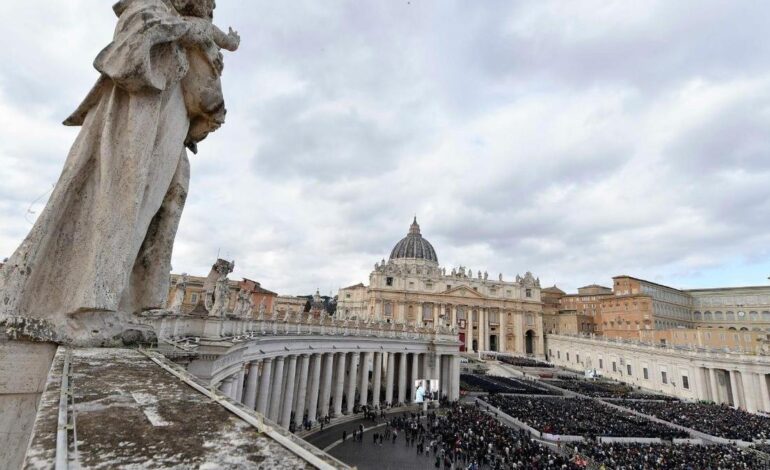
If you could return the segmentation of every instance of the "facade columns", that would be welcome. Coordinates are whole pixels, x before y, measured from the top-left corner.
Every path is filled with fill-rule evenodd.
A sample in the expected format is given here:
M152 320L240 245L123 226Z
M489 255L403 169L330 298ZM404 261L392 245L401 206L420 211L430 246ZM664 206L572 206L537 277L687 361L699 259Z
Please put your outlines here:
M498 340L498 350L501 352L507 352L507 311L500 309L498 312L499 331Z
M758 376L759 381L761 397L761 401L759 402L762 406L765 412L770 412L770 391L768 388L767 377L765 373L759 373Z
M408 394L410 401L414 401L416 398L415 394L414 381L418 379L419 371L419 353L412 353L411 370L410 380L408 384L409 393Z
M274 358L274 367L271 391L270 407L268 413L269 419L277 423L280 416L281 397L282 393L284 366L284 357L278 357Z
M255 410L257 395L257 387L259 371L259 364L257 360L250 363L249 372L247 378L245 396L243 402L246 407L252 410Z
M346 353L339 353L337 356L337 360L335 368L336 371L334 388L333 409L333 413L334 417L339 417L342 413L342 401L344 392L346 361Z
M755 399L756 393L756 387L753 381L753 374L745 371L741 371L741 375L745 409L749 412L754 413L757 411L757 407Z
M382 365L383 353L377 351L374 355L374 361L373 382L372 387L373 393L372 406L377 407L380 402L381 383Z
M361 372L360 377L360 392L359 404L362 406L367 404L368 398L369 369L370 365L369 364L372 357L372 353L370 352L361 353L362 361L360 365Z
M472 312L466 311L464 309L465 323L466 321L465 336L465 352L472 352L473 327Z
M302 418L306 409L308 377L309 370L310 358L308 354L302 354L300 358L300 362L298 382L299 382L297 390L296 403L294 407L295 411L295 423L302 424Z
M351 353L348 377L346 397L346 410L347 414L353 413L355 402L355 396L357 377L357 372L359 361L359 353Z
M395 353L389 353L387 357L386 378L386 383L385 402L392 405L393 401L394 377L394 371L395 363L394 359Z
M262 372L259 383L259 392L256 411L263 415L267 415L268 402L272 375L272 358L266 358L262 360Z
M709 368L708 371L709 371L710 391L711 396L710 397L713 402L720 405L721 402L719 393L718 382L716 374L716 370L713 368Z
M398 362L398 402L403 404L407 403L406 388L406 371L407 353L399 353Z
M334 362L334 353L328 353L324 355L323 380L321 388L320 403L320 415L323 419L329 415L329 410L331 395L333 366Z
M310 389L308 393L308 419L311 423L316 421L317 414L317 409L319 398L319 393L321 369L321 354L313 354L312 358L310 382Z
M733 401L732 405L736 408L740 408L741 402L739 392L737 379L736 375L736 371L730 369L729 374L730 384L731 388Z
M297 357L296 355L292 355L289 359L286 381L285 391L283 399L283 405L282 414L280 422L281 426L288 428L290 424L293 405L296 373Z

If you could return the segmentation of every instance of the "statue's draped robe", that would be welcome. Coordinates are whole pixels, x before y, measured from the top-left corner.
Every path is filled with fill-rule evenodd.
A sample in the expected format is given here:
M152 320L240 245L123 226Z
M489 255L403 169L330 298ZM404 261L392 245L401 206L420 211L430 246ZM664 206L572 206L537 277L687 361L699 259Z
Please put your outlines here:
M119 17L113 42L100 53L93 63L102 76L79 108L65 123L82 126L51 197L28 236L0 272L0 318L12 316L45 319L55 326L65 340L78 335L78 318L113 313L123 316L164 305L168 292L171 250L188 189L189 165L184 145L192 117L185 106L185 82L196 82L196 77L187 77L189 69L188 52L179 42L189 26L165 0L123 0L114 7ZM201 77L208 85L219 84L217 76ZM214 91L222 113L221 88Z

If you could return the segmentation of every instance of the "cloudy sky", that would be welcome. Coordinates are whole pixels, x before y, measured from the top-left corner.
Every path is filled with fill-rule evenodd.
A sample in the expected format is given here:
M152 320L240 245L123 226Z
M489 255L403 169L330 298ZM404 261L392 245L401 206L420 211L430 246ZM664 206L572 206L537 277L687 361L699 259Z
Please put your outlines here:
M326 293L367 279L372 268L406 232L414 214L445 267L464 265L510 278L529 269L545 283L571 290L588 283L610 284L612 275L629 274L678 287L698 287L766 284L770 269L770 4L766 0L522 1L393 0L383 1L218 0L217 23L241 32L241 50L226 56L224 83L229 122L203 143L192 161L191 191L175 245L174 271L205 275L217 254L236 260L235 277L249 277L282 294ZM60 126L97 78L92 59L110 40L115 18L106 0L28 0L3 4L0 80L0 257L11 256L44 204L78 129Z

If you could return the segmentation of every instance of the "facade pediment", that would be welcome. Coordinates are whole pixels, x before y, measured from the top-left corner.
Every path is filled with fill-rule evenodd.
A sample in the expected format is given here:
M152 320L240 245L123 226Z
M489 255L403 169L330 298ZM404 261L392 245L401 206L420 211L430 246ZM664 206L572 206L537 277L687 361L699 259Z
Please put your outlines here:
M472 289L465 286L457 286L452 288L445 291L444 294L446 295L450 295L462 297L481 298L486 298L478 292Z

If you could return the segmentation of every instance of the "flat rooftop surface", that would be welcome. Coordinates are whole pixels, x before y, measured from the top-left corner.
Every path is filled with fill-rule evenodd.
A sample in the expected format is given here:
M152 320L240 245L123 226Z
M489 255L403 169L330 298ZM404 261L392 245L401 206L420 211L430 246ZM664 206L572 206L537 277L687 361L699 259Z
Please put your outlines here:
M77 451L74 445L73 432L68 433L70 468L95 469L129 468L134 469L301 469L314 467L204 394L199 392L152 361L139 351L126 349L71 349L70 381L74 382L73 391ZM56 458L56 440L61 378L66 349L59 347L41 401L25 465L26 469L51 469Z

